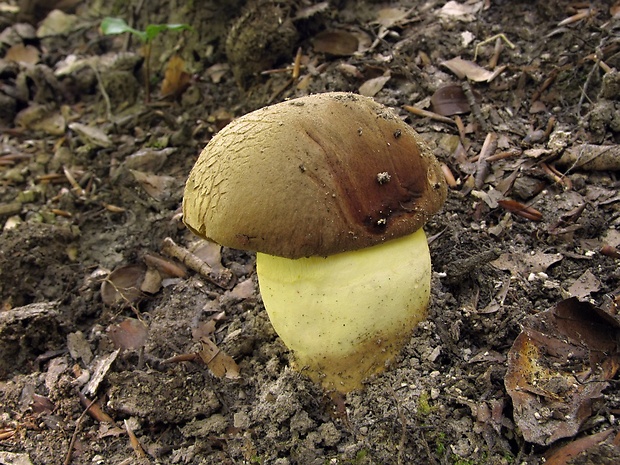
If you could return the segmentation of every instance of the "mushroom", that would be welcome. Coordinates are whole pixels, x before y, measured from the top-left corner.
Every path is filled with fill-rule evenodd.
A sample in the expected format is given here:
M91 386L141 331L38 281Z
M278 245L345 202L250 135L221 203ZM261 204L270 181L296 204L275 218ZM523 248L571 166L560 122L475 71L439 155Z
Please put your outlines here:
M447 188L439 163L417 133L387 108L366 97L349 93L336 92L312 95L265 107L235 120L213 137L201 154L186 183L183 205L184 222L193 233L228 247L256 251L256 265L261 296L274 329L294 355L296 367L327 388L345 392L361 387L366 376L382 371L409 338L414 327L426 317L430 291L431 262L423 225L444 204Z

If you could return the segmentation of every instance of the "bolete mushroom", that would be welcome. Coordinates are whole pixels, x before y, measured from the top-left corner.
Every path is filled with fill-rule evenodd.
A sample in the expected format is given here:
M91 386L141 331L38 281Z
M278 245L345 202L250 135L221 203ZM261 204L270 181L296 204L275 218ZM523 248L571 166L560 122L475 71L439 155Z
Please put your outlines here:
M383 370L386 363L398 353L419 321L425 319L430 292L431 267L429 250L422 226L442 205L446 196L446 184L438 162L416 132L385 107L361 95L335 92L307 96L259 109L236 120L216 134L202 152L187 181L183 204L184 223L195 233L227 247L257 251L256 265L261 295L273 327L295 357L296 367L328 388L345 392L360 387L365 377Z

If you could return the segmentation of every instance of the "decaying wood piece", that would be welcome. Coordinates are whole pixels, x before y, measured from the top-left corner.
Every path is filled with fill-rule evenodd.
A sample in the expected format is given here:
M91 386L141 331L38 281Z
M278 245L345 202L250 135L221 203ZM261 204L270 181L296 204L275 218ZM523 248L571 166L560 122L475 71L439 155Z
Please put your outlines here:
M601 171L609 170L614 171L620 170L620 145L614 145L580 144L566 149L562 156L556 163L558 166L572 170Z

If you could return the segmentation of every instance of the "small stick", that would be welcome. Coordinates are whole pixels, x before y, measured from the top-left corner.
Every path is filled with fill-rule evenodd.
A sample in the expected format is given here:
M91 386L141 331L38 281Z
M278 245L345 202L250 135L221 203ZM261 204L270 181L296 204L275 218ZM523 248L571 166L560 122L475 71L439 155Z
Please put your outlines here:
M504 33L500 33L486 39L482 41L475 46L474 55L474 61L476 61L478 55L478 51L480 47L487 44L497 40L503 40L507 44L510 49L515 49L515 45L506 37Z
M497 147L497 134L489 132L486 137L478 157L475 178L475 184L476 188L480 188L484 185L484 181L489 171L489 165L487 158L494 153Z
M482 112L473 92L471 85L468 81L462 81L461 85L463 92L470 107L472 113L478 123L484 132L489 132L487 123L482 116Z
M445 123L451 124L455 124L454 120L436 113L418 108L413 106L408 105L404 105L403 108L407 111L418 116L425 117L438 121Z
M92 405L96 402L97 398L94 398L85 409L77 420L75 428L71 439L69 445L68 449L67 454L64 461L64 465L70 465L72 457L72 453L82 422Z
M488 65L490 69L494 69L496 68L499 61L499 57L503 48L501 39L498 37L496 40L493 54L490 59Z
M455 115L454 119L459 133L459 138L463 146L467 145L466 135L466 131L465 126L460 116L459 115Z
M130 427L126 419L124 421L124 425L129 437L130 443L138 459L146 458L146 454L141 444L131 428Z
M79 197L84 197L85 193L81 186L79 185L72 174L67 167L63 166L63 170L64 174L68 181L71 185L76 191Z
M170 237L166 237L163 242L162 252L170 257L178 259L182 263L202 276L215 285L224 289L232 289L234 282L234 276L230 270L224 269L219 272L215 272L210 266L198 257L190 252L186 249L176 244Z

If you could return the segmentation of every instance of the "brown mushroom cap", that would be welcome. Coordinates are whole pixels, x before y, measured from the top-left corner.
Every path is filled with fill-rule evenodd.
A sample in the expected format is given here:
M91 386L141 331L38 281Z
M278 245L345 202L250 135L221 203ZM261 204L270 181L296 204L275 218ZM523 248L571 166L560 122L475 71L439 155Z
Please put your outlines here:
M369 98L354 94L337 92L311 95L259 109L234 121L215 135L202 152L187 181L183 204L184 223L195 233L225 246L291 258L328 255L367 247L417 231L442 205L446 196L446 184L438 162L416 132L388 109Z

